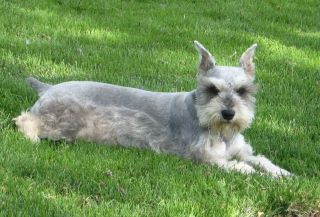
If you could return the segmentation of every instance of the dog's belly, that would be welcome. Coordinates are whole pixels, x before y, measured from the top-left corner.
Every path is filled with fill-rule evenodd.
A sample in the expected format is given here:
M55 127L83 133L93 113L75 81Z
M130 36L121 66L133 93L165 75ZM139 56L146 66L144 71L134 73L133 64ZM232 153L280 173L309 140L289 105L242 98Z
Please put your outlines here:
M84 119L85 123L75 137L78 138L105 144L115 144L123 146L147 147L158 152L162 150L170 150L170 145L172 140L168 131L155 120L145 113L140 111L124 108L109 106L103 109L99 108L90 109L84 107L85 112L86 114Z

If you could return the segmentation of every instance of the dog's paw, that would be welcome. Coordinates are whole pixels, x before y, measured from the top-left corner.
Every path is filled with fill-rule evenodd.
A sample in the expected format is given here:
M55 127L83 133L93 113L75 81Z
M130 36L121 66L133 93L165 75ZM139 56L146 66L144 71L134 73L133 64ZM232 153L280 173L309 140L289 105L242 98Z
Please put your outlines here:
M244 162L239 162L235 164L234 167L235 170L245 174L251 174L256 172L254 168L253 167L249 165Z
M284 169L279 168L279 169L276 170L271 172L271 175L275 178L287 177L291 177L294 175L288 171Z

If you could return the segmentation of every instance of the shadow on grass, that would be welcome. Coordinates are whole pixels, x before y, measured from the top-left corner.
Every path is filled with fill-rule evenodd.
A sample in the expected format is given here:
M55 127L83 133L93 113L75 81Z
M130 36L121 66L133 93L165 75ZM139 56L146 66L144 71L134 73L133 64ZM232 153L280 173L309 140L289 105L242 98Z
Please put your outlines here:
M195 87L194 72L197 55L193 48L192 39L199 39L215 54L218 60L228 56L224 61L228 63L237 61L239 54L257 39L265 50L257 54L258 69L261 68L262 74L258 75L264 86L258 97L269 109L260 109L258 115L263 118L246 133L258 151L295 174L308 177L319 177L319 170L316 166L319 161L319 126L316 118L309 116L315 114L319 107L317 102L319 74L316 70L317 57L301 60L301 56L307 56L318 52L319 37L318 24L313 13L306 17L303 11L296 11L300 6L285 7L280 3L269 2L264 5L268 9L261 14L261 9L257 10L258 2L247 8L243 8L242 3L215 3L230 8L219 13L222 6L212 7L205 4L185 3L160 4L156 3L101 3L103 7L97 8L96 4L86 5L85 1L71 2L53 1L50 9L45 5L39 5L35 8L27 5L9 4L19 16L12 19L19 23L22 19L22 24L13 26L3 39L4 43L0 45L5 57L0 64L0 70L4 72L4 78L1 82L1 111L10 115L17 114L37 99L36 94L24 84L23 78L32 75L38 76L45 81L54 83L69 80L94 80L153 90L190 90ZM44 189L53 189L60 194L65 194L67 189L78 193L85 198L94 198L102 192L104 200L112 200L116 198L123 203L135 193L128 191L126 196L119 187L120 179L115 179L105 183L105 177L97 175L88 168L84 171L69 169L66 164L55 167L42 165L43 161L23 167L14 172L19 177L41 181L54 180L54 183L45 184ZM139 179L143 179L147 176L172 176L162 172L157 161L143 159L138 169L133 169L132 174L140 173ZM290 200L281 200L281 196L270 193L270 209L283 214L290 204ZM130 181L137 182L126 173L131 164L120 161L119 169L127 182L123 186L130 186ZM149 183L154 192L161 194L163 198L170 197L161 189L157 189L157 183ZM177 185L185 185L186 181L192 183L190 177L183 180L175 177ZM167 178L161 184L161 188L175 188L168 183L172 179ZM115 155L122 155L123 159L130 158L126 150L120 149ZM178 10L180 4L193 8L191 11ZM292 118L299 127L290 132ZM20 33L18 29L22 26L26 29L29 25L32 30ZM223 179L225 173L207 181L215 181ZM59 155L59 148L50 147L54 155ZM202 166L186 164L185 168L194 167L206 170ZM269 114L275 119L275 123L268 123ZM46 171L41 175L33 174L35 170ZM165 171L176 170L175 166L170 165ZM144 6L150 6L148 13L143 12ZM95 181L93 185L89 175L96 176ZM135 202L137 206L141 200L138 194ZM156 207L150 196L147 202ZM25 45L25 38L33 42L29 45ZM98 155L100 150L95 150L92 154ZM214 193L210 189L202 194ZM279 93L279 100L275 100L274 96ZM108 185L111 189L100 191ZM146 183L154 181L151 179L145 179ZM71 149L75 154L79 154L76 149ZM249 22L252 17L260 18ZM72 157L75 162L80 160L76 157ZM235 16L239 16L239 20L233 19ZM163 157L164 162L170 158ZM136 150L138 155L142 150ZM221 191L218 196L225 194ZM236 51L236 55L229 55ZM191 171L196 173L196 168Z
M18 37L14 37L1 47L11 52L11 59L2 60L0 65L1 70L9 72L3 82L4 89L1 106L3 111L13 113L19 113L22 108L28 107L28 102L36 100L36 94L30 89L26 89L23 79L30 75L37 75L45 81L55 83L60 81L75 80L96 80L128 86L157 90L192 90L195 86L194 77L194 70L197 57L190 39L195 36L208 37L204 41L213 40L208 43L220 48L225 45L227 51L216 51L230 54L230 50L240 45L247 46L257 38L261 41L263 46L270 50L276 51L278 47L284 47L285 55L291 51L290 46L295 45L295 49L298 56L307 54L309 50L316 50L315 45L319 34L313 26L314 21L310 18L306 18L300 22L309 22L311 26L304 29L301 24L288 20L288 16L297 13L295 9L299 6L265 3L268 11L275 9L275 21L268 26L261 26L261 21L255 20L249 26L248 17L260 11L255 11L258 4L252 4L249 8L236 7L241 3L226 4L230 9L224 14L213 8L206 9L206 4L184 3L195 7L191 15L200 15L195 19L182 11L177 11L177 16L167 16L174 13L179 3L165 4L131 3L125 4L117 3L103 4L102 8L79 2L63 2L57 1L52 4L50 9L41 4L34 8L27 5L9 4L23 21L23 25L32 24L33 32L29 33L33 44L28 45ZM312 100L317 95L316 86L311 76L315 74L313 65L292 65L289 70L287 57L275 54L274 58L267 57L263 59L262 65L273 70L275 64L281 73L293 70L290 78L283 74L274 75L271 79L264 84L266 93L262 95L265 102L271 101L270 107L290 103L290 110L286 110L278 119L290 122L292 111L299 111L302 105L307 105L305 113L315 113L317 102ZM286 138L286 132L276 131L267 132L268 137L278 139L277 144ZM303 132L313 137L311 141L301 136L292 135L291 140L297 144L298 138L307 143L314 142L317 138L313 132ZM269 93L271 89L276 93L278 87L282 88L284 98L275 102ZM298 118L298 124L303 124L307 126L314 125L314 119L305 120L304 114ZM118 6L129 13L122 12L114 16L102 15L105 9L111 13L115 11ZM228 16L233 13L240 16L240 21L230 22ZM27 66L23 61L16 63L12 59L26 59L33 67ZM273 84L275 76L284 82L282 86ZM140 9L147 5L151 7L149 13L143 13ZM264 21L270 18L270 14L263 13L260 18ZM287 15L283 15L281 7L288 8ZM306 87L306 82L310 82L310 87L315 88L315 92ZM291 94L296 89L302 93ZM172 57L179 60L168 62ZM17 101L24 102L17 107ZM142 20L139 14L146 15ZM306 95L303 90L312 92ZM241 15L241 11L250 13ZM298 11L298 15L302 17L302 12ZM49 29L45 24L52 25ZM232 56L228 61L234 61ZM296 72L304 74L297 76ZM182 26L175 26L178 22ZM273 43L278 45L269 47ZM260 131L264 134L263 127ZM293 19L298 19L295 15ZM194 30L190 31L193 26ZM9 34L13 35L14 31Z

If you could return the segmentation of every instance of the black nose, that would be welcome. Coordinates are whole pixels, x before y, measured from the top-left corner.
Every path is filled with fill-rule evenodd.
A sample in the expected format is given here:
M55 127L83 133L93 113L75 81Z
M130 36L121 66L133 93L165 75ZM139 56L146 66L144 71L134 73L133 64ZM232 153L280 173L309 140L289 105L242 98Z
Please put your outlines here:
M235 111L233 110L222 110L221 113L224 119L227 120L232 120L235 114Z

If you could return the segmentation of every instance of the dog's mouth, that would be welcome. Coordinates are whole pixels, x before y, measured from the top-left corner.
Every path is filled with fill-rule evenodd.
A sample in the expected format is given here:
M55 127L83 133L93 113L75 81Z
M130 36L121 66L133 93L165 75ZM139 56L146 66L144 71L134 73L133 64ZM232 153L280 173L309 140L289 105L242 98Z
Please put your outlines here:
M230 120L226 120L226 119L221 118L217 120L212 120L209 125L210 130L222 133L223 134L228 132L228 134L232 132L235 133L241 132L242 131L249 126L248 125L244 120L239 120L234 118Z
M228 120L222 119L221 122L227 124L232 124L233 122L233 120Z

